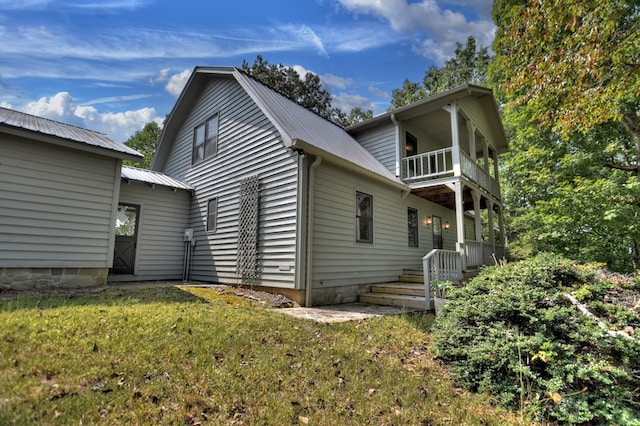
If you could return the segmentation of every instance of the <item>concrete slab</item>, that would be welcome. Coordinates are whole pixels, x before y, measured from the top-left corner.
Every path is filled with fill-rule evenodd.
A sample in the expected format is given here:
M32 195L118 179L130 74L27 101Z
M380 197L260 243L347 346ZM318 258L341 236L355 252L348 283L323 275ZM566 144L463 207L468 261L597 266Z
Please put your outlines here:
M360 303L347 303L349 304L331 305L307 308L301 307L278 309L274 311L298 318L305 319L325 323L331 323L353 321L368 319L388 315L400 315L409 312L413 312L420 311L420 309L415 309L392 306L386 306L372 305Z

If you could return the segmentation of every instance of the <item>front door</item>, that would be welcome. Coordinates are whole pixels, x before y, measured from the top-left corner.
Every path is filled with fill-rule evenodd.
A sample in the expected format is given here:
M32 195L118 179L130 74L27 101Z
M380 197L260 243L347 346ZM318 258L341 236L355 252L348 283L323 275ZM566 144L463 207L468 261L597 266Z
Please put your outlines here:
M442 223L442 219L437 216L433 216L432 219L433 241L433 249L443 249Z
M116 231L113 266L111 270L112 274L134 274L138 225L140 207L136 205L119 204L116 222Z

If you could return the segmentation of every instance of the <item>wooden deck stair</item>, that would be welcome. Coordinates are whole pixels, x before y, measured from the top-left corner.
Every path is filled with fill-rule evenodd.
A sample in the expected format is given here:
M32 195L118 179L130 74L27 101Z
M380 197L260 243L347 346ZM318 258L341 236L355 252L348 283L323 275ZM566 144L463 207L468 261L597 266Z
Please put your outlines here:
M363 303L391 306L399 306L414 309L424 309L426 305L424 283L424 277L422 269L405 269L397 282L381 283L372 285L370 293L360 295L359 301Z

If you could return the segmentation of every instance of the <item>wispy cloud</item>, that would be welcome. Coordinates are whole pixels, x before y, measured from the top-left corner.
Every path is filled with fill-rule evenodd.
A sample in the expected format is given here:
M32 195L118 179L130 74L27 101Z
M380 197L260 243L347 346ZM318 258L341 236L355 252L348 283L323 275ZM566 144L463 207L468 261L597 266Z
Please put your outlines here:
M115 96L99 98L87 101L82 103L83 106L102 104L123 102L144 99L152 97L152 95L144 94L139 94L137 95L131 95Z
M58 8L63 7L88 10L132 10L143 7L153 2L150 0L108 0L92 2L83 2L64 0L0 0L0 8L4 10L31 10L36 9L41 10L50 7L54 7Z
M461 0L423 0L419 2L410 2L406 0L373 1L367 0L337 0L344 8L356 15L368 15L384 19L388 22L393 30L400 34L417 34L422 39L415 44L414 50L418 53L441 62L451 56L457 42L464 42L469 35L473 35L481 45L489 46L493 38L495 28L492 21L485 14L487 10L476 7L481 12L475 20L468 19L464 14L451 7L469 3Z

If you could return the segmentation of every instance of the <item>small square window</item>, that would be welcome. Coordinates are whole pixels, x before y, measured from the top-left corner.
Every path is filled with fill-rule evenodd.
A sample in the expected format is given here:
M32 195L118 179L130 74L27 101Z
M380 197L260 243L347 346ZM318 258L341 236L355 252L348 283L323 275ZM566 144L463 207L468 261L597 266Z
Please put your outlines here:
M356 241L360 243L366 243L373 244L373 207L372 196L357 191L356 196Z
M217 198L213 198L208 201L207 210L207 215L206 228L207 232L216 232L217 206Z
M419 247L419 237L418 214L418 210L414 208L409 207L407 211L408 236L408 245L411 247Z

